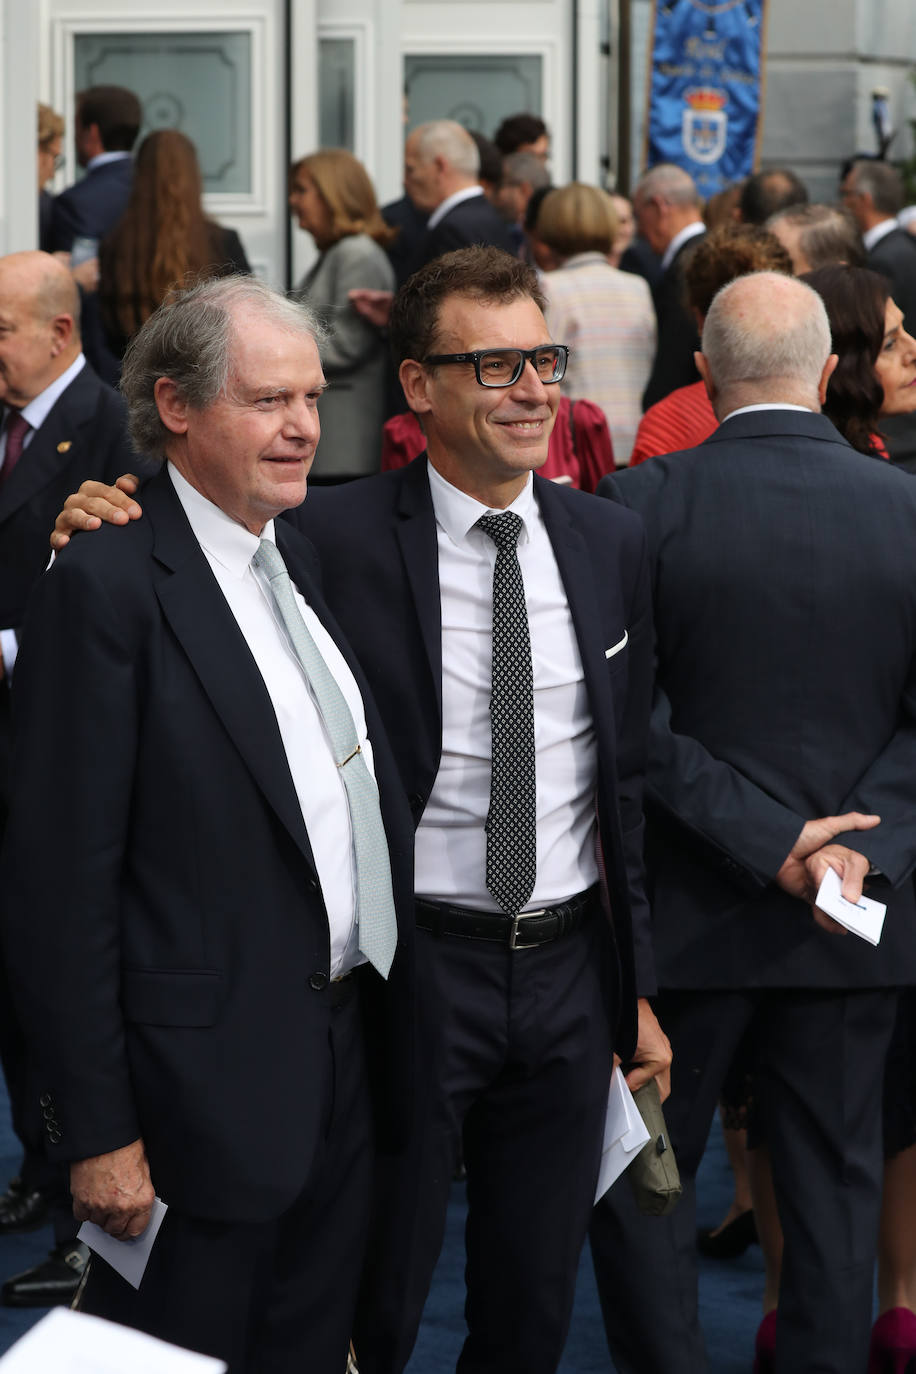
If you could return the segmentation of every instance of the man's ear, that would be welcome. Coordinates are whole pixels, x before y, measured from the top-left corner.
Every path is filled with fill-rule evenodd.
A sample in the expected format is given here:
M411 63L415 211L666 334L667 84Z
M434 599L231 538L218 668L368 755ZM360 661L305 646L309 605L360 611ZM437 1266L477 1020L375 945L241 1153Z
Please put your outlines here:
M695 364L706 389L707 394L711 404L715 407L716 391L710 372L708 361L702 352L696 350L693 355Z
M61 313L53 318L51 322L52 340L52 356L58 356L67 349L74 339L74 319L69 313Z
M423 364L411 359L406 359L401 363L398 375L410 410L419 415L431 411L432 404L429 398L429 387L430 379L429 372Z
M838 355L832 352L828 358L821 375L818 387L818 394L821 407L825 404L829 381L838 363Z
M174 381L166 377L159 377L154 386L154 396L161 421L170 432L180 434L187 432L187 417L188 405Z

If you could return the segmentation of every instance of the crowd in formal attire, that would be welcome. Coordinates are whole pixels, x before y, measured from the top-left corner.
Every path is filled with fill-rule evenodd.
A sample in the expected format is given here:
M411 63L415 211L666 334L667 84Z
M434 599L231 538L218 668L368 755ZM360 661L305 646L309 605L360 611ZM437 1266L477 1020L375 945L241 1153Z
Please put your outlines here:
M759 1237L765 1261L761 1324L746 1360L762 1374L882 1374L916 1368L916 831L916 491L906 467L916 444L916 257L897 169L861 156L839 168L837 204L813 204L794 169L767 168L703 204L687 171L664 163L642 173L630 199L581 182L552 186L548 127L535 114L510 115L490 137L444 118L413 126L404 139L404 199L380 207L368 172L348 150L321 148L292 162L287 204L318 256L289 296L255 280L237 234L206 215L197 150L179 129L147 133L133 92L97 86L77 96L73 139L86 176L53 199L44 189L60 155L64 121L39 107L40 249L0 258L0 1055L24 1160L0 1201L0 1236L53 1221L48 1259L2 1284L3 1302L30 1307L65 1302L225 1360L232 1374L344 1373L400 1374L410 1359L443 1237L447 1201L458 1161L467 1178L466 1336L458 1374L555 1374L569 1327L580 1249L590 1241L610 1356L619 1374L703 1374L709 1367L697 1307L697 1248L725 1257ZM616 1061L631 1088L658 1086L685 1193L670 1216L645 1217L624 1182L594 1201L610 1077ZM735 1175L735 1202L719 1227L697 1236L694 1179L719 1105ZM122 1240L144 1232L159 1196L169 1209L138 1290L75 1238L87 1219ZM874 948L836 922L865 893L887 907Z

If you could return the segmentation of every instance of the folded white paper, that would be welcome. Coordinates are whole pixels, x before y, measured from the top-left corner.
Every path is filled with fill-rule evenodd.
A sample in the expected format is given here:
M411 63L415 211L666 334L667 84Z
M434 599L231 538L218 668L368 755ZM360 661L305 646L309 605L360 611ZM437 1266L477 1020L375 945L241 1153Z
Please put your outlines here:
M78 1232L78 1238L116 1270L121 1276L135 1288L139 1289L155 1240L168 1207L157 1197L154 1202L150 1220L144 1231L138 1237L121 1240L113 1237L94 1223L84 1222Z
M601 1160L595 1202L599 1200L629 1165L649 1139L649 1135L620 1067L615 1067L611 1079Z
M112 1374L220 1374L226 1374L227 1366L222 1360L184 1350L139 1332L92 1316L58 1307L50 1312L24 1335L0 1360L1 1374Z
M820 886L816 900L816 906L850 931L858 935L874 946L878 945L882 932L886 911L886 905L863 896L854 904L842 896L840 876L829 867Z

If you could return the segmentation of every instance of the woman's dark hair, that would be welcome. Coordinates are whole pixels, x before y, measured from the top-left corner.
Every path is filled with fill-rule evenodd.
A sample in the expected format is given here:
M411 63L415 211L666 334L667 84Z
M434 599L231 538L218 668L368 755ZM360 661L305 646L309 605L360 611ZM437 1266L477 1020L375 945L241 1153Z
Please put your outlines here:
M884 341L886 304L890 293L888 284L884 277L865 268L840 265L822 268L804 275L800 278L820 294L825 304L831 329L833 351L840 358L829 382L823 411L849 443L860 452L874 457L878 452L878 422L885 394L874 368Z
M131 192L125 212L103 245L100 255L99 305L109 333L130 338L163 301L171 287L214 266L220 243L220 227L205 215L201 201L201 174L194 144L179 130L165 129L149 134L141 144L136 157Z

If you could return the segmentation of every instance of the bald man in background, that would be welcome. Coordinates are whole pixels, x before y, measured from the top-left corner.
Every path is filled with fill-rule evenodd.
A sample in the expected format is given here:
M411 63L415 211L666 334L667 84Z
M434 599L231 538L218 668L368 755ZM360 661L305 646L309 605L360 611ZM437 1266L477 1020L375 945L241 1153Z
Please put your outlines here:
M119 395L101 382L84 358L81 344L79 294L68 271L49 254L33 250L0 258L0 402L3 408L0 430L0 841L5 828L9 803L10 691L25 605L48 560L48 536L61 503L88 468L109 481L138 461L126 433L126 409ZM26 1148L20 1174L0 1197L0 1236L33 1229L48 1218L54 1223L55 1245L45 1262L4 1282L1 1301L11 1306L44 1306L70 1302L85 1267L86 1249L77 1241L64 1170L45 1161L40 1148L40 1128L26 1119L22 1096L23 1044L11 1012L5 970L0 963L0 1056L9 1091L14 1129Z

